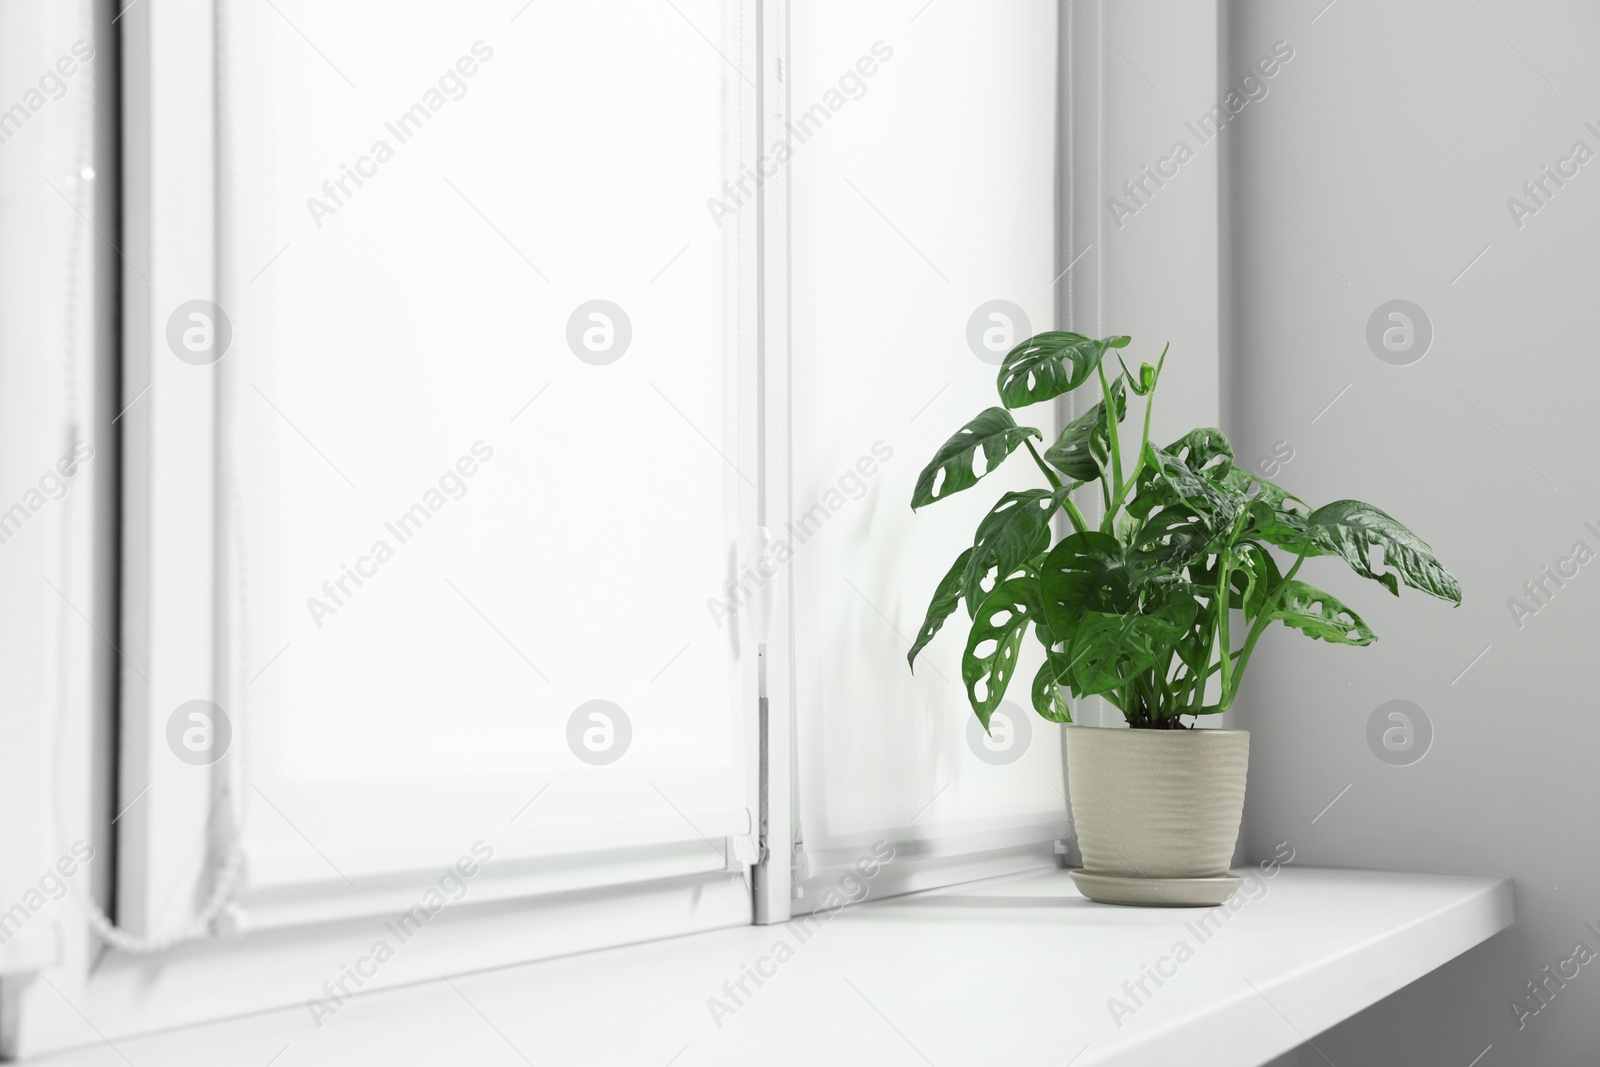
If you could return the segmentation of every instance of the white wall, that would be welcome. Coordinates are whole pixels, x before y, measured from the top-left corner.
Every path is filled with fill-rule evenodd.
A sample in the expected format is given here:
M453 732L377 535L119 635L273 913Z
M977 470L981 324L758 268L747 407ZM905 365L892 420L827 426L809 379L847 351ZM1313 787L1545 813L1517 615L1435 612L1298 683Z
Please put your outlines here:
M1410 591L1398 599L1322 560L1303 576L1348 599L1381 636L1371 649L1328 648L1279 631L1265 641L1245 685L1240 723L1254 732L1245 844L1255 853L1289 840L1301 864L1507 874L1516 879L1518 926L1315 1041L1333 1063L1467 1065L1492 1045L1483 1065L1591 1063L1600 978L1587 967L1520 1031L1509 1001L1581 942L1600 952L1600 939L1584 925L1600 918L1600 871L1587 814L1599 792L1593 767L1600 722L1591 714L1600 566L1585 567L1520 628L1507 601L1581 540L1600 551L1600 507L1589 449L1597 384L1591 311L1599 273L1592 242L1600 227L1600 162L1587 165L1518 229L1506 201L1580 139L1600 151L1595 45L1600 39L1600 7L1572 0L1522 6L1506 0L1297 0L1290 4L1237 0L1225 12L1223 77L1287 39L1296 56L1228 133L1224 183L1224 422L1244 463L1269 455L1280 440L1294 451L1278 480L1316 504L1350 496L1373 501L1416 529L1461 579L1466 601L1459 611ZM1393 366L1376 359L1364 336L1370 313L1394 297L1420 304L1434 325L1432 349L1415 365ZM1365 730L1373 710L1396 698L1415 702L1433 724L1432 751L1411 766L1389 766L1370 750Z

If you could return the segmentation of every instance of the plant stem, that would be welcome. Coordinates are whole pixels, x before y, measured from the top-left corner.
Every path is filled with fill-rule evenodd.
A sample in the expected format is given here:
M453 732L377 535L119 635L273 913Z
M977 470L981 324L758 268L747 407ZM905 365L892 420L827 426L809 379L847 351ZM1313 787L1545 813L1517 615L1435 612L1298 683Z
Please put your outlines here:
M1306 553L1302 551L1269 596L1264 602L1255 622L1252 626L1243 645L1239 651L1239 662L1233 676L1231 688L1225 680L1219 703L1221 710L1227 710L1237 693L1238 686L1255 645L1268 624L1280 598L1306 558Z
M1059 478L1044 462L1033 445L1031 439L1024 438L1024 442L1036 463L1049 481L1053 489L1060 491L1063 487ZM1084 516L1068 495L1063 497L1063 506L1077 533L1089 532Z
M1118 420L1109 382L1106 377L1102 361L1097 366L1105 407L1114 481L1112 496L1113 500L1120 500L1124 494L1124 485ZM1108 521L1111 516L1108 509Z
M1031 438L1024 437L1024 443L1034 460L1049 482L1053 489L1060 490L1062 485L1058 477L1045 463L1040 456L1032 442Z

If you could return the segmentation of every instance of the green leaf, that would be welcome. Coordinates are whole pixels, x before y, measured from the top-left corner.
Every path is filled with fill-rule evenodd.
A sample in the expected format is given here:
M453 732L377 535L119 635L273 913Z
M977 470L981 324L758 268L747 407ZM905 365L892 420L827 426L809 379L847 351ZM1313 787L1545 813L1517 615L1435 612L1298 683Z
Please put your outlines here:
M1034 707L1037 713L1048 721L1060 723L1068 723L1072 722L1070 709L1061 693L1056 677L1056 664L1053 658L1048 656L1035 675L1032 686L1032 698Z
M912 501L913 510L975 485L981 477L991 472L1028 437L1042 437L1040 431L1031 427L1018 427L1008 411L994 406L981 413L945 442L917 478ZM976 453L981 447L985 465L981 472L974 472Z
M1069 643L1080 619L1090 611L1120 613L1133 605L1129 578L1123 565L1121 545L1111 536L1094 530L1066 536L1045 558L1040 568L1039 586L1042 599L1042 615L1052 638L1052 648Z
M918 636L907 656L908 664L914 672L914 661L919 651L929 643L958 605L962 597L961 581L973 552L970 548L960 555L940 582L928 607L925 619Z
M1120 688L1171 654L1171 648L1183 638L1199 607L1191 597L1174 596L1155 613L1118 615L1100 612L1087 612L1076 629L1067 664L1057 675L1069 674L1073 690L1081 696L1104 694Z
M1213 428L1197 428L1163 450L1177 459L1197 475L1201 475L1215 482L1225 482L1234 462L1234 453L1230 443L1220 430Z
M992 713L1001 703L1016 667L1019 648L1028 623L1039 614L1039 589L1037 580L1027 574L1004 580L985 598L974 620L962 661L962 675L972 707L986 730ZM992 644L992 649L980 654L977 649ZM984 691L981 698L977 690L981 683Z
M1105 404L1102 400L1068 424L1056 441L1042 456L1045 461L1070 478L1082 484L1091 482L1103 475L1109 462L1110 440ZM1126 417L1127 404L1123 381L1120 377L1112 386L1112 395L1116 408L1117 423L1121 423Z
M1298 580L1290 580L1286 584L1271 617L1299 630L1309 637L1333 643L1362 646L1370 645L1377 638L1364 621L1349 608L1332 595Z
M1276 562L1268 551L1251 541L1238 546L1233 555L1233 566L1229 607L1242 609L1247 619L1254 620L1267 606L1267 601L1271 593L1278 588L1282 578Z
M1169 451L1148 444L1134 499L1127 505L1129 511L1142 519L1157 508L1182 503L1205 521L1214 533L1226 532L1244 509L1247 502L1243 494L1197 473Z
M1215 551L1222 536L1214 524L1183 503L1170 503L1143 522L1126 554L1129 578L1137 586L1162 578L1176 576L1185 568L1202 561Z
M1308 544L1307 521L1310 509L1297 497L1271 482L1234 466L1227 473L1225 481L1230 488L1246 495L1249 517L1243 531L1243 536L1298 552ZM1322 555L1323 551L1313 545L1307 555Z
M1108 349L1125 347L1131 339L1126 335L1094 340L1077 333L1050 331L1033 336L1014 347L1004 358L998 380L998 390L1006 408L1016 408L1043 401L1062 395L1083 384L1094 373Z
M1372 505L1353 500L1341 500L1319 508L1306 519L1309 534L1323 551L1341 556L1358 574L1379 582L1397 596L1399 582L1459 606L1462 599L1461 586L1425 542L1391 516ZM1373 549L1382 549L1382 560L1376 567L1372 561Z
M1047 549L1050 541L1050 521L1071 489L1057 490L1040 489L1006 493L979 525L975 534L975 543L961 583L961 594L965 599L970 613L974 617L985 593L981 585L992 569L996 571L996 582L1010 577L1025 561Z

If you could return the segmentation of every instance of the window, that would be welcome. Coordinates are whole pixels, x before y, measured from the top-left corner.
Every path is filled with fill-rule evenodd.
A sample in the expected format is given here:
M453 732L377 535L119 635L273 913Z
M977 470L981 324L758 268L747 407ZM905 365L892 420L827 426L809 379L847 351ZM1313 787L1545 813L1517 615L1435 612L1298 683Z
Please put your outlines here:
M1057 732L1019 711L1017 748L973 739L948 636L907 676L903 659L935 576L959 550L950 516L977 523L979 500L951 502L941 522L915 523L904 505L925 456L989 399L999 355L1056 318L1057 4L789 5L781 0L680 0L658 5L172 1L97 12L98 34L121 43L121 212L92 215L121 247L98 249L123 275L120 441L120 575L100 567L104 599L118 595L116 727L93 730L119 782L100 831L116 863L115 920L130 935L99 961L88 930L72 930L66 992L126 1032L302 1000L386 917L411 907L463 861L475 873L389 982L718 926L785 919L829 869L884 840L908 873L881 893L1045 862L1066 832ZM22 1010L37 1035L69 1032L73 1018L30 998ZM186 933L196 940L149 971L124 949L162 949ZM74 767L77 784L109 781L87 753Z

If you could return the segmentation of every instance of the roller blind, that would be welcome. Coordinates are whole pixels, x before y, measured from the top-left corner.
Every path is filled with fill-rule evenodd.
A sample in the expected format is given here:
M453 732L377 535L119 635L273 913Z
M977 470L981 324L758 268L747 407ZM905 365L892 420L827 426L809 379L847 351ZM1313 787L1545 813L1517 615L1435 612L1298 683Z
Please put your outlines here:
M800 825L806 859L841 860L877 839L979 849L1065 834L1059 730L1031 712L1026 684L1042 654L1032 637L992 738L977 732L959 674L967 620L956 617L922 653L913 677L905 660L934 587L1001 492L1038 483L1025 452L973 489L913 514L909 506L916 475L942 442L996 399L994 382L1003 352L1032 332L1052 328L1055 265L1056 3L939 1L931 5L804 5L794 8L792 108L800 141L793 151L795 410L795 512L802 517L796 556L796 701ZM1049 435L1055 427L1049 404L1017 413Z
M250 880L256 893L313 883L358 883L452 863L480 839L513 861L682 845L674 871L731 862L751 835L753 655L734 628L715 626L704 605L727 581L741 535L754 524L752 222L712 219L704 206L744 158L753 92L734 62L751 41L737 2L683 0L661 5L348 3L223 3L219 21L219 253L228 348L222 366L225 634L230 701L247 729ZM598 880L644 876L614 862Z

